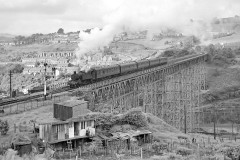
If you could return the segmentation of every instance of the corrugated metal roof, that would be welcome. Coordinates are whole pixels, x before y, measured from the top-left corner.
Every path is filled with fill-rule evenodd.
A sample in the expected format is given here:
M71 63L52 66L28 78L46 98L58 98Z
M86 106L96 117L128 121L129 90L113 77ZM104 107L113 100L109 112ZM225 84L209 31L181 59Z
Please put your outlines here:
M126 132L119 132L111 133L113 136L110 138L116 139L120 138L121 139L129 139L129 138L145 134L149 134L153 133L147 130L130 130Z

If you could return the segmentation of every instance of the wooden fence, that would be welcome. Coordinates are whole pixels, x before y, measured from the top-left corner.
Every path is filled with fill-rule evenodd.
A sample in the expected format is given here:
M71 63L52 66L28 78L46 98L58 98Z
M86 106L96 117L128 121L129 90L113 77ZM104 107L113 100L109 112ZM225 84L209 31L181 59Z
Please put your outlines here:
M26 101L16 103L2 106L0 107L3 109L4 113L0 113L0 117L12 114L20 113L26 111L38 108L43 106L50 105L56 103L61 102L65 100L69 99L69 98L68 94L62 94L62 95L48 96L46 101L44 98L34 99Z
M149 145L141 146L131 146L130 149L126 148L121 148L120 150L116 150L111 147L105 147L101 146L95 147L95 149L91 151L90 150L86 150L82 148L79 148L75 150L61 151L57 151L55 152L53 157L56 159L62 159L60 160L69 159L76 159L77 156L77 158L92 159L96 159L93 157L102 157L102 159L106 158L107 157L112 157L112 159L119 159L120 157L129 156L138 156L144 158L149 158L152 154L151 155L152 151L151 144L147 144Z

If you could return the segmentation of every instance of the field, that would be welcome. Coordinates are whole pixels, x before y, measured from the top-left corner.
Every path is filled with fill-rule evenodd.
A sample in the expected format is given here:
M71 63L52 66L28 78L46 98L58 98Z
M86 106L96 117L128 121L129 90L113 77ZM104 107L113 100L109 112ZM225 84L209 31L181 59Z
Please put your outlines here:
M234 34L230 36L220 38L214 39L213 38L210 42L213 44L221 43L219 44L224 43L230 43L239 42L240 38L240 34L238 33L239 34Z
M128 43L130 43L139 44L152 49L163 50L168 48L172 46L170 45L166 45L164 44L166 40L167 41L173 41L178 39L175 38L164 38L164 39L157 41L152 41L147 39L143 39L129 40L123 42Z

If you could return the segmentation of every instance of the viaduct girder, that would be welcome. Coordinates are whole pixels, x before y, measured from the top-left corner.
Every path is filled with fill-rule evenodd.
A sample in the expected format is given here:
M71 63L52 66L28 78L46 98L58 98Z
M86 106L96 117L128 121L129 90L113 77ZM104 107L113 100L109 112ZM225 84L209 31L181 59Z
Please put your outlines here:
M152 114L161 118L171 125L183 131L186 123L187 131L190 131L198 126L200 117L193 111L200 106L200 91L205 89L205 83L206 75L205 62L207 59L207 54L202 54L188 59L183 59L179 61L171 61L166 65L160 66L129 74L120 76L85 86L79 89L84 92L89 102L89 109L93 111L102 112L108 112L116 114L125 112L132 108L141 107L142 111Z

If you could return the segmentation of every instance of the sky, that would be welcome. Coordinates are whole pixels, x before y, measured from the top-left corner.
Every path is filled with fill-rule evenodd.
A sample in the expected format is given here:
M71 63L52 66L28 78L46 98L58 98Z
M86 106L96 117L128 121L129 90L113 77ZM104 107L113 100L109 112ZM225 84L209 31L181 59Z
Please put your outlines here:
M226 17L240 15L240 0L0 0L0 33L7 33L17 35L30 35L34 33L51 33L56 32L59 28L63 28L65 32L76 31L84 29L97 27L108 28L108 31L113 32L127 29L131 30L150 29L154 30L161 27L173 27L181 30L187 32L185 26L189 24L189 19L197 19L206 21L210 21L214 17Z

